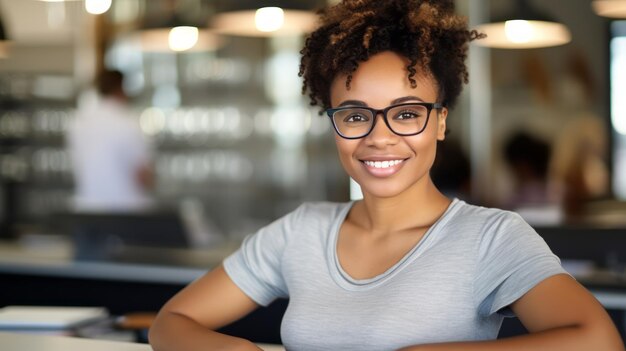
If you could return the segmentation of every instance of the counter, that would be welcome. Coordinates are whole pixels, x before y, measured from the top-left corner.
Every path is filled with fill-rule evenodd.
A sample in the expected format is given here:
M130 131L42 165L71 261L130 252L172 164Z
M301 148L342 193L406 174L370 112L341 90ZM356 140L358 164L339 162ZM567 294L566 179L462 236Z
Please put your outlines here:
M149 345L132 343L85 339L67 337L9 333L0 332L0 347L6 351L83 351L87 350L92 351L153 351Z
M86 339L59 336L31 335L0 332L0 347L5 351L83 351L87 350L92 351L153 351L149 345L144 344ZM263 351L284 351L284 348L276 345L257 344Z

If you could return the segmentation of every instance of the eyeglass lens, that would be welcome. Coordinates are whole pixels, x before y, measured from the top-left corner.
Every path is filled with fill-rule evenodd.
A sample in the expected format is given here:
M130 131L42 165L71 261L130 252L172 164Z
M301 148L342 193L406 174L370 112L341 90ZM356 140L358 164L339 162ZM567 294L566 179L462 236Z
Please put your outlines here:
M407 135L420 133L425 127L428 117L428 107L421 105L409 105L394 106L388 110L386 116L389 126L394 133ZM346 137L353 138L364 136L369 133L376 118L371 110L363 108L354 107L350 108L340 109L333 114L333 121L340 134Z

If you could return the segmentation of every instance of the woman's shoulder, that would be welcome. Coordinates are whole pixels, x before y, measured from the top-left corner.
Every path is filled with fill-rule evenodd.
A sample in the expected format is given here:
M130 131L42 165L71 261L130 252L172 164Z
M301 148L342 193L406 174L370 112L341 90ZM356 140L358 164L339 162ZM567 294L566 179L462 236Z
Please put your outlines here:
M467 227L474 227L481 230L479 232L507 229L513 227L525 227L530 229L530 226L523 220L521 216L514 212L497 208L483 206L470 204L462 200L456 200L454 204L455 210L453 221L455 224Z
M459 209L457 210L465 215L469 215L478 216L482 218L487 218L497 216L516 216L516 213L498 208L479 205L469 203L464 200L459 199L455 199L453 205Z
M319 233L330 233L333 227L338 225L351 206L350 202L345 203L327 202L304 202L292 210L261 229L256 234L259 236L276 239L285 242L301 241L304 237L314 237L319 236Z

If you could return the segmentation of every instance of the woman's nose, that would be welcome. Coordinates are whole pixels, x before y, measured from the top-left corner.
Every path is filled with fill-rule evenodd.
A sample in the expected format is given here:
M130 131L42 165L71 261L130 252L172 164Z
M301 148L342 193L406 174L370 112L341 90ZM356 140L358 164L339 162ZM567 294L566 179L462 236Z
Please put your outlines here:
M394 133L388 126L385 122L384 117L382 113L377 113L376 120L373 129L370 133L366 138L369 143L376 146L383 145L392 144L398 141L399 136Z

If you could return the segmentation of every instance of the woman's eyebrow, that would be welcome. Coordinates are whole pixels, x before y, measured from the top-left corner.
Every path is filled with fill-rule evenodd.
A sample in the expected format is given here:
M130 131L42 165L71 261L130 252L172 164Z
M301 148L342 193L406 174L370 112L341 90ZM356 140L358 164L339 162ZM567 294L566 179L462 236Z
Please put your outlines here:
M368 105L364 102L359 100L346 100L339 104L338 106L366 106Z
M391 103L392 104L396 104L411 101L419 101L423 102L424 100L421 98L417 96L405 96L393 100Z
M412 101L419 101L423 102L424 100L421 98L417 96L405 96L392 100L391 103L392 105L395 104ZM368 106L365 102L358 100L348 100L341 102L338 106L338 107L345 106Z

